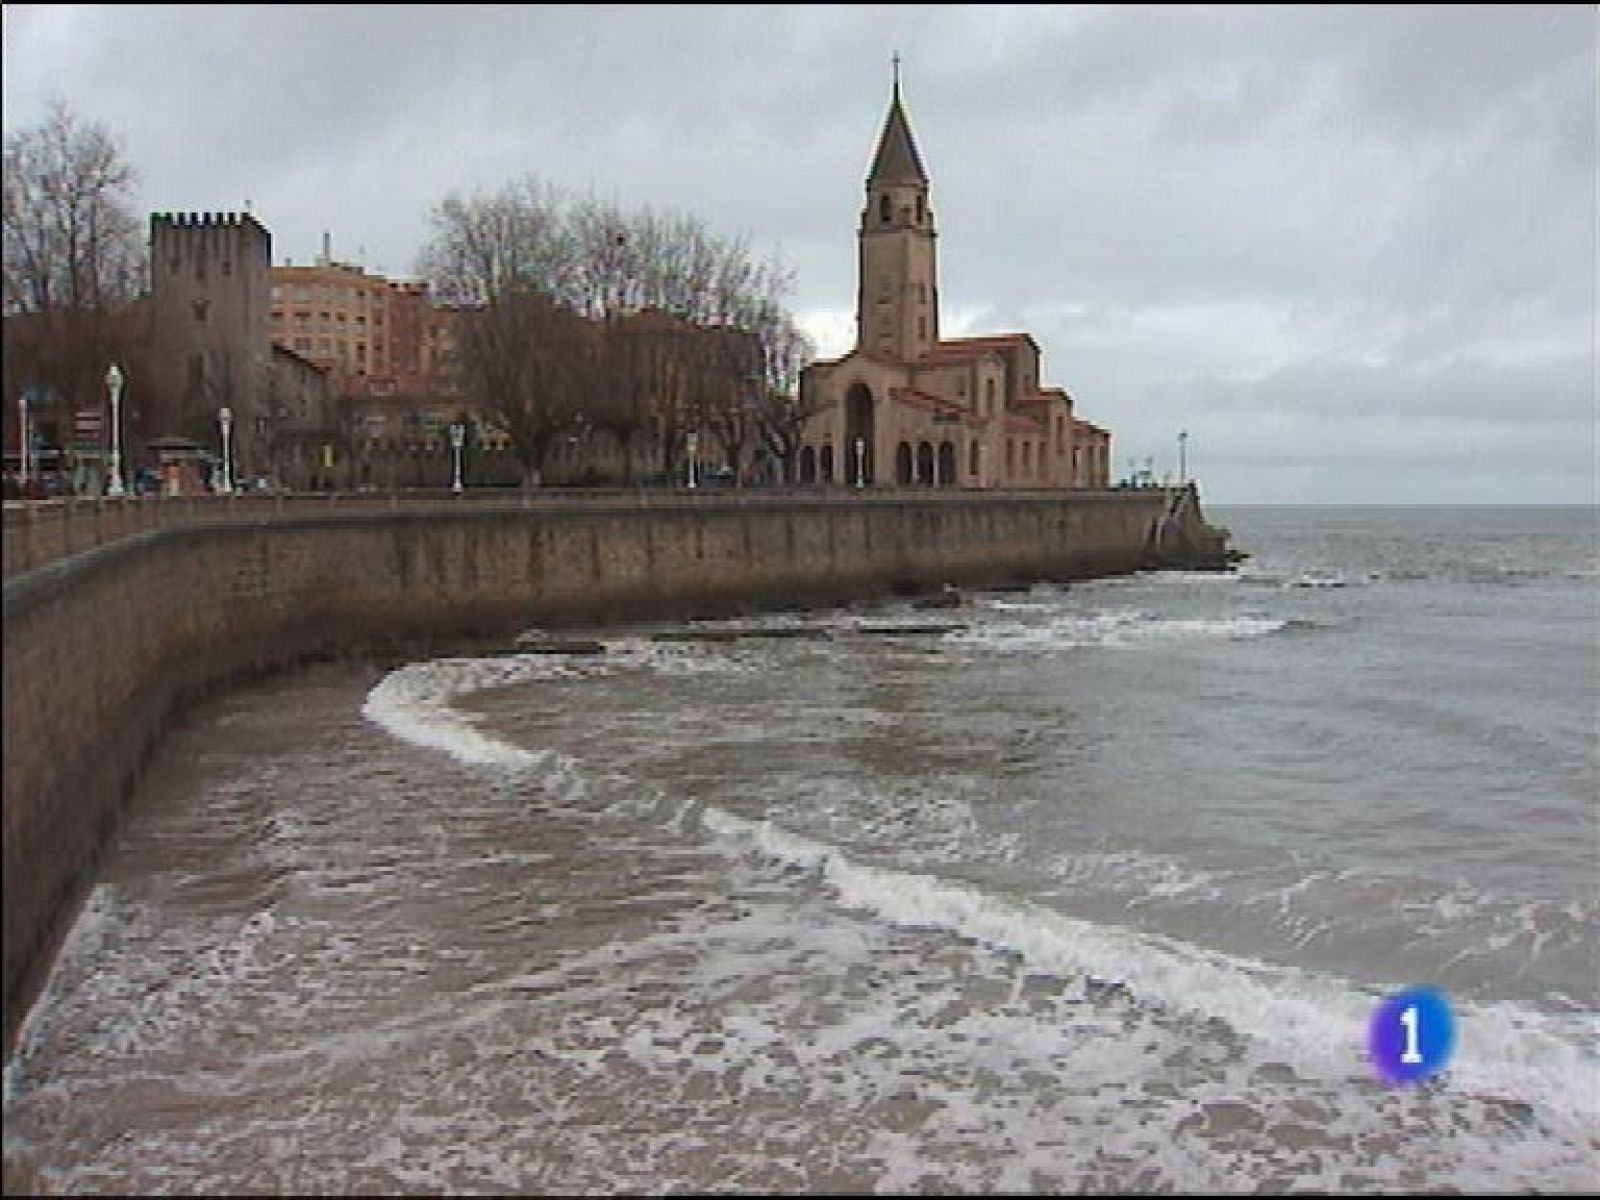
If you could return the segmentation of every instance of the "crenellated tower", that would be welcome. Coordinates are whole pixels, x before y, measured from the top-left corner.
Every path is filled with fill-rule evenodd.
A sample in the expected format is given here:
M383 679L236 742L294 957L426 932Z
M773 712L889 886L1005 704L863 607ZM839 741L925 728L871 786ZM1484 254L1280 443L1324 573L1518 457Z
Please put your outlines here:
M218 409L232 410L236 465L243 471L253 468L265 428L264 389L271 358L271 240L269 232L250 214L230 213L153 213L150 219L150 256L152 324L158 344L156 393L151 402L152 433L187 436L208 445L214 441Z

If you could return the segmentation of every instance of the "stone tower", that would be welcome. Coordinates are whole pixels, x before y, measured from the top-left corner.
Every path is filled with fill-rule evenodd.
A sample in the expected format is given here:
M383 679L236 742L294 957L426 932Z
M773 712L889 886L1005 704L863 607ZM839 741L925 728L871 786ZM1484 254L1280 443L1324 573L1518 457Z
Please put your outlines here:
M866 203L858 230L859 266L856 350L873 358L893 362L919 361L938 340L938 308L936 234L928 195L929 185L902 105L896 63L893 97L866 183Z
M156 213L149 218L152 324L156 346L150 428L151 434L186 436L217 450L217 412L225 406L232 411L233 458L241 476L257 468L265 432L264 392L271 359L271 241L269 232L248 213Z

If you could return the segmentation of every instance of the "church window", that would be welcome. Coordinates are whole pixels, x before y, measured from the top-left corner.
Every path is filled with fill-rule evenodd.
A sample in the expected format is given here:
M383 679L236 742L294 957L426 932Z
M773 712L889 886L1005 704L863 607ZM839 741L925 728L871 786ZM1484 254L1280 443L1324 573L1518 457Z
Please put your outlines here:
M879 206L881 222L887 224L891 218L891 200L886 192L880 196L880 202Z
M919 225L924 221L924 198L919 194L916 198L916 220Z
M994 410L995 390L995 385L992 377L985 381L985 393L986 397L985 410L986 415L993 415Z
M926 317L918 316L918 335L919 339L925 340L927 335L926 332Z
M970 444L969 455L969 474L975 477L979 475L980 471L980 444L975 441Z

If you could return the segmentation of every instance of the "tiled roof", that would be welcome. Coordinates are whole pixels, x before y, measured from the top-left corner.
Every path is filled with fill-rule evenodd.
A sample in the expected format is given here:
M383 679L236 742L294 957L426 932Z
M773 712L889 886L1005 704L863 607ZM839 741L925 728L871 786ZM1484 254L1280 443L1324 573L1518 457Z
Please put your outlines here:
M927 352L927 357L939 361L956 361L975 357L990 351L998 352L1010 346L1021 344L1034 344L1031 336L1024 333L1007 334L957 339L945 339L933 344Z
M937 416L951 417L963 423L967 423L973 415L962 406L913 388L905 387L895 387L890 389L890 397L894 402L935 414Z
M1044 424L1031 417L1011 410L1006 414L1003 426L1006 432L1014 432L1042 436L1045 431Z

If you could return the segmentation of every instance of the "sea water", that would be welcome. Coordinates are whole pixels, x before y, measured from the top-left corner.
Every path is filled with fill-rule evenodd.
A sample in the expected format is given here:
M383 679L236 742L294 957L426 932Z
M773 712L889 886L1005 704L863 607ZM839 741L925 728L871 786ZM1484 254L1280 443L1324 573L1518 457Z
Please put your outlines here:
M1600 818L1596 723L1600 707L1600 553L1591 509L1274 509L1214 511L1251 557L1235 574L1156 573L965 595L953 609L894 604L599 631L604 652L433 659L382 672L318 668L224 698L188 721L167 743L62 952L5 1080L5 1147L47 1186L76 1191L918 1191L1593 1190L1600 1186ZM1367 1056L1368 1025L1382 1001L1408 985L1436 988L1457 1022L1445 1069L1412 1086L1389 1085Z

